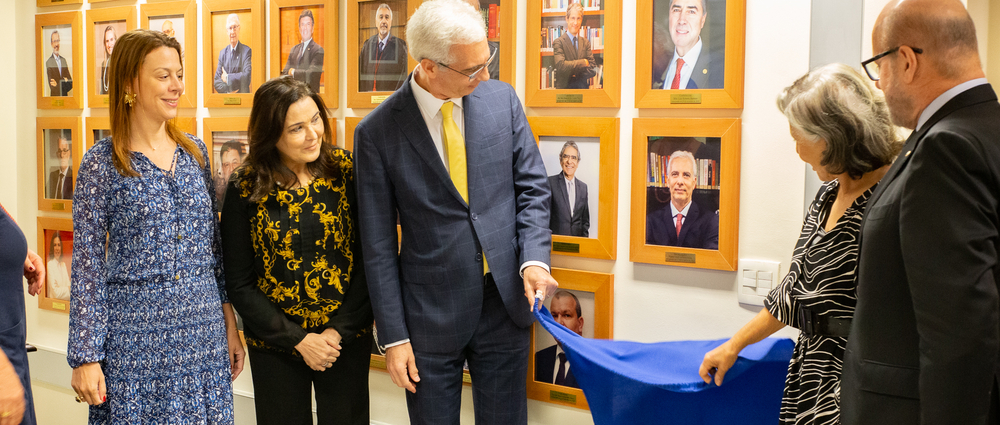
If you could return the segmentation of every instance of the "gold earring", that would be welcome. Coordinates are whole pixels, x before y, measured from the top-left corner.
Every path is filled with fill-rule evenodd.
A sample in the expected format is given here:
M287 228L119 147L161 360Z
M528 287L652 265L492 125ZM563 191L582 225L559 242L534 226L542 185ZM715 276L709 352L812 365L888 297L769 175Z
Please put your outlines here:
M126 92L124 96L124 100L126 104L130 107L132 107L136 99L136 94L128 93Z

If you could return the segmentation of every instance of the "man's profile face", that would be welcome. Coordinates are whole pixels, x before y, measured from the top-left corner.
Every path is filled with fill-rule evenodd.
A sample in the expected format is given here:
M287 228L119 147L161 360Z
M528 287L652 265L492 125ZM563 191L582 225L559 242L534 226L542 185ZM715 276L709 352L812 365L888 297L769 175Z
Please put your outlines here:
M453 44L450 52L455 61L451 64L446 64L454 70L438 65L435 77L431 83L430 92L435 96L442 99L449 98L460 98L472 93L481 81L490 79L489 72L485 69L478 73L475 78L470 81L467 75L461 73L471 74L488 62L491 52L486 39L479 42L468 44Z
M376 15L376 23L380 38L385 38L389 31L391 27L392 13L390 9L384 7L377 10Z
M222 177L228 180L233 171L241 164L242 160L239 151L236 149L230 149L221 155L221 161Z
M299 24L299 30L301 38L303 41L311 39L312 37L314 22L313 24L313 19L308 16L300 17Z
M571 34L575 36L578 34L581 27L582 19L582 12L577 8L573 8L570 12L566 20L567 22L567 31Z
M54 30L51 36L51 44L53 51L53 53L57 55L59 54L60 46L60 36L58 32Z
M694 165L690 159L685 157L681 157L671 161L671 168L668 177L668 187L670 188L672 202L679 210L690 202L696 181L694 174Z
M230 44L236 46L238 42L239 33L240 25L238 18L234 15L230 15L227 19L227 31L229 36Z
M584 319L576 314L576 302L573 297L568 296L556 297L552 299L549 310L555 320L562 325L581 336L583 331Z
M71 159L71 147L69 142L67 139L60 137L58 141L58 148L57 155L59 159L60 163L60 170L66 170L70 165Z
M890 114L891 121L896 125L911 129L915 128L918 118L912 95L906 92L905 88L899 85L894 75L895 67L900 59L899 51L876 60L878 66L879 80L875 82L877 88L883 91ZM873 32L873 52L879 53L884 51L888 48L877 41ZM876 33L879 25L876 25Z
M172 21L167 20L165 21L164 21L161 27L161 32L168 36L169 37L174 37L175 35L174 29L173 26Z
M702 5L702 0L673 0L671 4L669 15L669 33L678 53L684 56L698 41L700 36L700 32L704 25L706 20L706 15Z
M575 174L579 161L579 152L571 146L569 146L564 149L560 159L560 164L566 178L572 178Z

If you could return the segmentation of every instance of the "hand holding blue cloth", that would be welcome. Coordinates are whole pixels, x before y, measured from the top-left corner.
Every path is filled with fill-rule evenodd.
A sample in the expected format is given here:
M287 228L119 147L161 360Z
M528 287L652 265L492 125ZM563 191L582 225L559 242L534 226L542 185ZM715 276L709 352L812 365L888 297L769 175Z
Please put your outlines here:
M732 368L727 372L722 387L704 383L697 373L706 352L722 344L726 339L710 341L684 341L653 343L587 339L576 334L556 322L544 306L534 312L539 323L561 343L590 407L596 425L615 424L777 424L785 378L794 343L788 338L769 338L745 348Z

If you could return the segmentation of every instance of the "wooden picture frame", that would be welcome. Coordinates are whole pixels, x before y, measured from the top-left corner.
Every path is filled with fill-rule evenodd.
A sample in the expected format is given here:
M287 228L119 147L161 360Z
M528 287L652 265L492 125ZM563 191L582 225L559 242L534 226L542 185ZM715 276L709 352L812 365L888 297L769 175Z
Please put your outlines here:
M38 208L42 211L72 212L72 194L83 153L83 142L81 138L81 117L40 117L36 119L37 149L37 184ZM65 153L68 148L70 155L61 194L55 194L59 189L60 172ZM62 142L69 135L68 147L64 146Z
M581 0L584 7L580 35L589 39L597 66L591 65L594 76L587 79L570 80L571 76L565 76L561 79L556 77L556 48L563 45L559 35L566 24L567 7L558 8L559 0L527 0L527 35L525 105L531 107L619 107L621 91L622 0ZM563 80L588 85L592 88L558 88Z
M737 118L697 119L637 118L633 121L633 130L630 261L636 262L735 271L738 259L739 189L741 120ZM691 168L698 171L697 180L687 188L690 209L676 237L669 235L675 228L671 216L671 200L676 194L666 176L669 165L667 157L679 151L691 152L696 161ZM718 249L710 249L711 220L715 223ZM664 243L665 238L673 241Z
M339 102L339 10L339 2L334 0L269 0L269 26L271 36L269 40L270 65L268 78L291 74L293 78L303 81L309 84L313 91L320 94L328 109L337 109ZM302 37L300 33L304 10L309 10L313 20L311 42L299 59L300 63L293 67L290 58L301 50ZM312 61L307 57L317 51L317 46L323 57L318 62ZM314 69L317 63L322 67L318 74ZM299 53L293 56L299 58Z
M82 0L37 0L36 3L37 7L54 6L58 6L76 4L82 4L85 2Z
M744 72L745 48L746 0L707 0L708 14L701 32L702 49L691 75L703 74L700 78L692 77L686 81L693 82L700 79L706 88L688 89L691 85L672 90L661 90L671 78L664 74L669 70L675 52L674 43L669 32L670 20L669 16L670 0L637 0L637 35L635 97L635 108L744 108ZM724 67L711 66L724 59ZM718 68L724 69L723 75L718 75ZM722 23L715 17L723 17ZM721 43L723 52L718 52ZM724 84L718 88L720 80Z
M184 92L181 96L178 104L179 108L196 108L198 91L197 52L197 5L195 0L185 0L156 3L148 3L140 5L140 27L153 30L158 30L178 39L182 48L182 64L185 70Z
M83 109L83 90L82 67L86 66L83 61L82 12L78 11L35 15L36 72L36 85L37 109ZM56 45L61 57L57 65L52 54L56 49ZM59 43L53 43L53 32L59 32ZM71 50L65 55L67 46Z
M110 81L107 71L111 52L107 47L113 47L116 39L126 32L136 28L136 6L122 6L105 8L93 9L88 12L86 29L88 52L88 104L90 108L109 108L109 97L107 93Z
M46 270L46 280L37 296L39 308L69 314L71 277L72 269L73 227L72 219L66 218L37 217L38 254L42 257ZM59 243L54 242L58 238Z
M352 108L371 109L376 107L396 90L386 90L386 85L379 84L377 75L384 75L380 72L372 77L364 76L365 81L373 81L372 91L361 90L363 72L361 64L361 54L367 51L362 45L379 32L374 22L378 7L382 3L390 5L392 12L392 23L388 34L405 42L405 26L408 19L423 0L347 0L346 6L347 38L346 66L347 70L347 107ZM390 71L393 75L384 80L390 85L405 83L405 76L418 64L407 52L405 69L401 68L402 54L395 49L392 61L379 62L381 58L375 60L381 64L391 64L392 66L379 68ZM405 9L405 15L398 13ZM366 25L360 25L363 19Z
M242 163L249 151L248 117L224 117L220 118L203 118L203 135L202 139L208 151L212 174L219 210L221 211L225 195L225 189L232 171ZM228 152L234 152L233 148L239 148L237 157L230 156Z
M559 296L562 302L574 301L578 303L582 314L583 322L579 323L572 319L560 323L587 338L600 339L613 339L614 278L612 274L556 268L552 268L551 276L559 282L559 287L555 294L544 303L548 309L556 301L556 295L564 291L572 293L574 297ZM589 406L582 390L571 385L561 385L553 384L555 376L549 376L549 370L555 371L555 341L537 322L532 325L531 336L531 354L529 358L529 371L527 379L527 398L589 410ZM559 308L568 307L572 310L572 304L561 304ZM553 360L551 366L541 360ZM573 329L578 325L583 329Z
M265 81L264 61L266 45L263 41L265 30L261 0L204 0L202 17L203 57L203 73L204 106L208 108L219 107L251 107L255 90ZM236 14L239 19L236 52L224 50L230 47L227 24L229 14ZM216 90L216 72L221 76L218 81L219 87L224 87L221 93ZM219 65L223 54L227 63ZM226 64L230 65L230 70L225 69ZM230 73L235 74L234 78L229 78Z
M353 152L354 148L354 139L355 131L357 126L361 121L365 117L345 117L345 133L344 142L341 146L340 144L337 145L349 151Z
M88 2L92 4L95 3L100 3L105 2L114 1L116 0L88 0Z
M552 250L554 254L613 260L617 258L618 188L618 140L619 118L568 117L527 117L542 154L553 195L553 207L549 213L568 212L565 207L559 208L555 198L556 194L566 196L565 183L560 187L553 187L552 183L560 174L561 160L559 156L566 141L571 140L577 143L577 162L575 184L578 192L585 188L589 191L587 211L588 236L565 234L570 224L569 220L553 227ZM580 222L576 221L570 233L580 233ZM573 210L579 219L584 212ZM551 222L556 223L554 215Z

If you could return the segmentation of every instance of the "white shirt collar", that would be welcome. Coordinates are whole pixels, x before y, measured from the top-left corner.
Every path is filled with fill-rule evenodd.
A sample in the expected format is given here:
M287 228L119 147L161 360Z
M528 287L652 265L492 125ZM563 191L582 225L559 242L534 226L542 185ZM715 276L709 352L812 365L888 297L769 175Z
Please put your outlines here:
M307 48L309 43L312 41L312 38L305 40L302 42L303 46L303 48Z
M664 80L663 89L669 89L676 73L677 59L684 59L684 65L681 70L681 79L679 89L685 89L693 71L694 65L698 60L703 47L702 41L699 36L699 39L689 52L684 56L679 56L675 48L674 53L668 67L663 76Z
M387 42L388 39L391 35L391 33L387 33L385 37L386 38L379 38L379 44Z
M917 124L914 131L919 129L942 107L949 101L958 95L974 87L988 83L987 78L977 78L959 84L941 94L926 107L919 116Z
M462 98L454 98L445 100L437 98L417 83L416 78L417 74L423 71L419 63L415 68L411 78L410 83L414 96L422 115L426 121L431 119L438 114L443 104L448 101L452 101L458 109L463 107Z
M678 211L672 202L670 202L671 211L671 215L672 217L676 217L678 213L684 214L683 215L684 220L688 217L688 213L692 204L693 203L689 200L687 204L682 210Z

